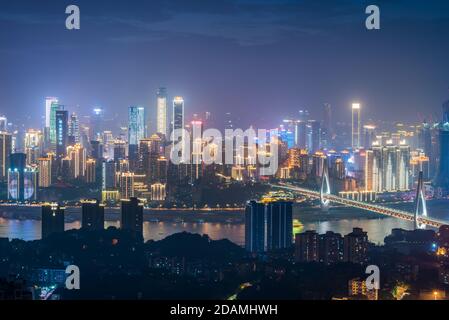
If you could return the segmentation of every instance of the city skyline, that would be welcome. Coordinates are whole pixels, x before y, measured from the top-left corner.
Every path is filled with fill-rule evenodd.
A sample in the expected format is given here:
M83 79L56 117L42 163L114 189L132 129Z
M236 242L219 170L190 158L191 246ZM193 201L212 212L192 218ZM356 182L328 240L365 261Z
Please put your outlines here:
M30 12L26 14L14 3L4 4L0 18L0 40L10 44L0 50L0 66L3 71L0 78L2 113L8 113L11 120L17 121L21 115L14 110L22 110L28 114L40 107L42 99L47 96L59 96L68 109L87 115L94 106L103 106L111 117L124 116L129 105L143 105L156 112L155 92L160 87L167 87L171 96L183 96L191 114L207 111L218 115L222 109L237 114L241 110L259 110L241 114L242 128L257 123L265 127L272 127L282 118L294 116L299 109L308 109L316 119L324 102L332 104L337 118L355 100L365 106L365 118L387 119L390 115L399 120L411 121L437 118L441 104L449 98L448 63L443 54L448 51L446 40L448 20L446 3L436 2L430 7L416 0L413 5L403 6L398 3L382 2L382 28L374 32L367 31L364 26L366 4L345 0L336 11L333 4L289 1L250 2L243 0L231 0L218 3L208 2L204 3L168 1L163 4L139 1L126 8L121 1L109 6L102 6L100 1L81 1L83 27L79 30L71 32L64 29L64 7L51 1L38 5L27 1ZM27 125L38 126L36 117L22 119ZM403 16L409 20L406 29L399 22ZM393 59L383 59L381 63L378 58L389 55ZM32 52L42 53L34 58ZM260 12L260 18L251 13Z

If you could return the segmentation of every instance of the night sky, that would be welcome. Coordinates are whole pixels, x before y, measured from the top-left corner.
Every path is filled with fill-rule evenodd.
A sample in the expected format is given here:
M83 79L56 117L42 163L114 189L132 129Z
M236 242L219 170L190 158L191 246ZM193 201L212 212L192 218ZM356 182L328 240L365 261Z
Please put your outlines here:
M350 103L356 99L363 104L363 118L412 121L441 117L441 104L449 98L449 1L384 0L380 1L319 0L210 0L206 1L190 0L85 0L81 1L43 0L0 0L0 114L5 114L12 121L39 127L44 113L45 96L57 96L69 110L85 115L96 105L104 107L108 118L117 115L126 120L127 106L140 104L155 110L155 92L159 86L167 86L170 97L180 95L184 96L187 115L209 111L217 118L226 112L238 114L241 119L239 126L275 127L283 118L296 116L299 109L309 109L314 117L320 117L323 103L332 103L337 120L350 121ZM368 31L365 27L365 7L370 4L379 5L381 12L381 31ZM81 31L65 30L65 7L71 4L79 5L81 12Z

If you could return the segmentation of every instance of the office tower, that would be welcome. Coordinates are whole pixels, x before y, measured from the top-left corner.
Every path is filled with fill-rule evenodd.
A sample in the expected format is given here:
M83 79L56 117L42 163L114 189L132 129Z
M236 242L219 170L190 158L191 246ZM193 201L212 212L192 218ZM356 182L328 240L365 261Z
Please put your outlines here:
M328 265L336 263L343 261L343 238L340 233L335 233L331 231L328 231L324 234L319 236L319 261Z
M51 186L53 179L52 180L53 175L52 170L53 172L53 165L52 163L53 161L52 157L47 157L43 158L39 158L38 161L38 166L39 176L38 183L39 187L44 188Z
M57 135L56 131L57 123L56 115L57 111L64 110L64 106L61 105L57 102L52 102L50 109L50 127L49 131L50 137L49 135L50 145L52 150L56 150L57 140Z
M173 128L174 130L179 129L184 129L185 122L184 111L184 102L183 98L178 96L174 98L173 103Z
M302 122L307 122L309 120L310 114L308 110L299 110L299 113L298 120Z
M96 160L91 158L90 158L86 160L86 168L85 179L86 183L91 184L96 183Z
M140 200L134 197L129 198L131 199L123 199L121 202L121 229L124 230L130 231L135 234L137 238L143 239L143 203L140 202Z
M8 170L10 166L10 156L12 152L12 135L8 133L4 132L0 132L0 181L6 181L7 179L8 174Z
M74 113L72 113L69 118L68 123L68 140L70 144L74 144L79 143L81 142L80 138L80 134L79 121L78 116Z
M104 161L102 165L102 189L103 191L108 190L114 190L116 186L116 163L112 160L108 160L110 161Z
M364 125L363 128L363 136L362 147L363 147L366 149L372 148L371 147L376 138L375 129L377 128L373 125Z
M314 231L307 231L303 233L299 233L295 235L295 261L300 262L319 262L319 235Z
M320 122L314 120L310 120L309 122L310 128L310 138L309 151L313 153L321 149L321 126Z
M152 180L161 183L165 183L167 182L167 178L168 162L167 158L163 156L160 156L157 160L156 171L151 177Z
M436 170L436 157L433 151L432 138L432 129L430 124L426 122L424 122L421 127L418 136L418 147L423 150L425 154L429 159L430 170L429 174L432 179L435 176Z
M104 109L100 107L94 107L93 112L91 120L91 129L90 140L99 140L101 136L103 131L104 113Z
M353 103L352 106L352 149L356 149L361 147L361 140L360 142L361 134L361 107L359 103Z
M41 212L42 218L41 216L42 222L42 230L41 228L42 239L44 239L55 233L60 233L64 232L64 214L65 208L60 206L56 203L43 204Z
M68 111L62 110L57 110L56 113L56 153L57 157L60 157L65 156L68 140Z
M332 118L332 111L331 106L329 103L325 103L323 107L323 116L321 130L321 144L323 148L331 148L332 146L333 135Z
M297 147L301 149L306 149L308 145L307 140L308 131L307 126L307 122L305 121L300 121L299 123L298 121L296 128L297 128L296 133L296 135Z
M41 131L32 129L29 129L25 134L25 153L27 156L27 165L32 165L37 163L38 158L42 156L43 150L43 136Z
M261 202L250 201L246 204L245 215L245 247L248 252L256 253L260 253L265 251L265 204Z
M267 204L267 250L272 250L288 248L292 246L293 229L292 210L292 202L282 201L277 201L275 202L271 202Z
M67 147L67 159L69 160L70 172L70 176L75 179L84 177L86 170L86 163L87 157L86 150L79 144L75 144L77 145Z
M82 229L88 230L92 230L96 231L104 229L104 206L97 200L81 200L82 210Z
M145 110L143 107L131 106L129 109L128 118L129 122L128 133L128 155L132 169L134 170L138 160L138 148L140 140L145 139Z
M368 237L366 232L365 232L360 228L353 228L353 232L350 233L344 236L343 245L343 261L348 262L359 264L363 264L367 262L368 241Z
M166 138L168 133L167 130L167 121L168 117L167 110L167 92L166 88L159 88L157 92L157 133L163 134Z
M405 191L410 190L411 186L410 173L410 162L411 158L410 153L410 147L403 142L398 146L397 152L398 156L397 162L398 160L396 176L395 179L398 182L396 188L400 191Z
M90 140L91 150L91 157L97 161L103 159L103 145L97 140L92 140L91 142Z
M157 162L159 157L161 144L161 139L158 134L154 134L149 138L140 140L139 151L139 161L140 163L139 167L139 171L147 176L147 178L150 183L157 182L155 177L157 173Z
M113 158L116 163L117 163L121 160L122 160L126 159L126 143L124 140L120 140L118 139L114 141L113 148Z
M5 132L9 131L6 129L8 129L7 127L8 125L6 116L0 116L0 132Z
M45 101L45 126L46 128L50 128L51 124L51 110L52 104L58 104L58 98L54 97L47 97Z
M447 123L449 123L449 101L446 101L443 105L443 125Z
M444 189L446 194L449 190L449 123L447 122L441 126L441 128L439 131L440 158L439 165L438 174L436 180L436 185Z

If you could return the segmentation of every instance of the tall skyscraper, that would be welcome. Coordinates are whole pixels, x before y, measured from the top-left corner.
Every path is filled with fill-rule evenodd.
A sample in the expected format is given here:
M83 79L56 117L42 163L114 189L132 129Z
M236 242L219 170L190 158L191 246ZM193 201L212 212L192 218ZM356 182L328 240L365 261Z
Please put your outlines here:
M0 116L0 132L7 132L7 120L6 116Z
M68 123L68 135L69 139L68 139L70 144L80 143L80 134L79 121L78 116L74 113L72 113L69 118Z
M309 151L313 153L319 151L321 148L321 125L319 121L311 120L309 121L310 127L310 138Z
M57 110L56 113L56 154L58 157L65 156L68 142L68 111L62 110Z
M267 204L267 250L274 250L279 249L288 248L292 246L293 229L292 208L292 202L282 201L275 201Z
M139 199L133 197L129 199L123 199L121 203L121 229L133 232L138 238L143 239L143 203L141 203Z
M185 124L184 109L184 102L183 98L178 96L174 98L173 103L173 128L174 130L179 129L183 129Z
M449 123L449 101L446 101L443 105L443 124L448 123Z
M443 188L445 190L445 194L449 192L449 122L445 122L441 127L439 134L440 156L439 166L436 181L436 185Z
M51 124L51 107L53 103L58 104L58 98L54 97L47 97L45 101L45 126L46 128L50 128Z
M245 247L248 252L259 253L265 251L265 206L262 202L251 201L247 203L245 211Z
M132 169L134 170L137 163L138 157L138 148L140 140L145 139L145 108L136 106L130 106L128 116L129 121L128 134L128 155Z
M168 117L167 110L167 92L166 88L159 88L157 92L157 133L163 134L163 135L167 136L167 121Z
M42 239L44 239L51 235L56 233L60 233L64 232L65 228L64 221L64 214L65 208L60 206L56 203L49 203L43 205L41 210L42 220L42 230L41 228L42 235Z
M360 142L361 134L361 107L359 103L353 103L352 106L352 149L356 149L361 147L361 140Z
M332 109L330 104L329 103L325 103L323 107L323 118L321 132L322 139L322 143L324 147L329 148L331 147L331 142L333 133L332 120Z
M104 205L100 204L99 200L81 200L82 208L82 228L86 230L94 230L96 231L104 229Z
M57 141L56 128L57 124L56 119L56 115L57 111L62 110L64 110L64 106L60 105L57 101L53 101L51 105L50 110L50 120L49 135L50 145L52 150L56 150Z
M0 132L0 181L6 181L10 164L10 156L12 152L12 135L8 133L4 132Z
M47 188L48 187L52 184L53 168L53 163L52 165L53 160L52 157L47 157L43 158L39 158L38 161L38 168L39 174L38 183L39 187L43 188Z
M90 135L91 140L99 140L102 134L103 130L104 113L104 109L101 107L94 107L93 112L91 120L91 137Z

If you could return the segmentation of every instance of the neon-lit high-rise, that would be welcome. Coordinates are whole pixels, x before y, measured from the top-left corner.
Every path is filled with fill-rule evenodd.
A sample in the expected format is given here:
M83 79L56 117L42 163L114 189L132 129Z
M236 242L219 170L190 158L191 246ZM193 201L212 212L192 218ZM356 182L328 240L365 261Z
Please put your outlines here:
M50 128L51 118L51 107L53 103L58 103L58 98L54 97L47 97L45 101L45 126L46 128Z
M353 103L352 106L352 148L355 149L360 148L361 144L360 142L361 132L361 107L359 103Z
M166 136L167 136L167 92L166 88L159 88L157 92L157 133L160 133Z
M183 98L179 96L174 98L173 103L173 128L174 130L179 129L183 129L184 127L184 102Z

